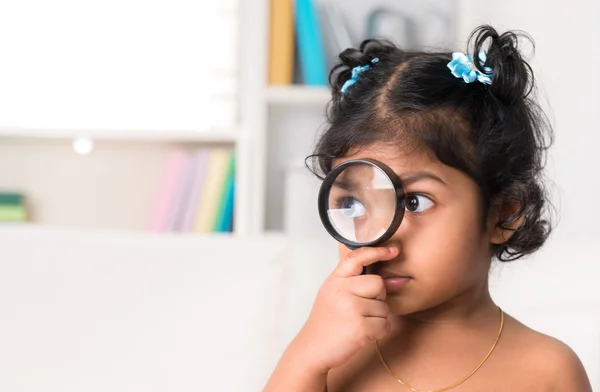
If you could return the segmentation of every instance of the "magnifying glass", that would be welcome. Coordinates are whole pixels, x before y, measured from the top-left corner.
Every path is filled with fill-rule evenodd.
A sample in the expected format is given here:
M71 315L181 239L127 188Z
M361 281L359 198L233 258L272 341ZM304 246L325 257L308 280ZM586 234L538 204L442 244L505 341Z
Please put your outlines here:
M397 230L401 223L404 216L405 193L400 180L393 170L384 164L373 159L360 159L347 161L332 169L324 179L319 191L318 206L320 218L327 231L338 241L352 250L365 246L377 246L388 240Z

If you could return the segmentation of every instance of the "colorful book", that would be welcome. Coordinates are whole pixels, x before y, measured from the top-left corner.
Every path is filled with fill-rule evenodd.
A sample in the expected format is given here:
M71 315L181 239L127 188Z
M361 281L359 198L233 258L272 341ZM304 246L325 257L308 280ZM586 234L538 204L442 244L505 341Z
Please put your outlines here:
M178 217L177 230L183 232L189 232L193 231L196 214L206 174L210 153L210 149L202 149L193 154L191 161L191 164L193 169L187 190L189 193L185 194L181 203L181 209Z
M20 206L0 205L0 222L23 222L27 220L27 215L26 210L24 206Z
M151 231L160 232L166 229L171 209L184 173L187 158L186 153L180 150L172 150L167 156L162 176L159 183L154 204L151 213L148 229Z
M228 149L216 148L211 151L206 176L198 206L195 223L195 232L204 233L208 233L212 231L223 186L227 171L229 157L232 152Z
M234 153L232 153L229 160L226 177L224 184L218 212L213 229L214 232L226 232L230 231L231 222L233 211L234 194L235 172L235 164L236 162Z
M313 0L296 0L295 15L296 34L299 59L303 83L307 85L322 86L327 85L327 65L323 46L321 30L317 11Z
M224 212L223 219L219 228L219 232L233 232L233 228L235 205L235 179L233 177L228 183L226 202Z
M168 210L166 214L164 226L162 227L162 231L171 232L176 231L178 227L178 217L180 213L181 206L184 200L191 177L193 173L192 155L187 152L184 156L183 161L180 168L181 172L177 175L176 179L177 183L174 185L172 197L169 204Z
M291 84L293 79L295 46L293 4L293 0L271 0L270 17L269 56L269 84L276 85L287 85Z
M10 193L0 193L0 222L22 222L27 221L28 217L28 212L25 203L24 195L19 193Z

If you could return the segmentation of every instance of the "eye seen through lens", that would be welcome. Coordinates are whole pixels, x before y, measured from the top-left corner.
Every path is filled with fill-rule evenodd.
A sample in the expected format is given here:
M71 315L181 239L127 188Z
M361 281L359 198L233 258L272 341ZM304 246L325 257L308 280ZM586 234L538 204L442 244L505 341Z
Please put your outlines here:
M396 206L396 192L393 182L381 168L364 162L349 165L342 171L338 175L333 182L328 194L327 215L331 224L337 233L347 240L359 244L369 243L378 239L386 232L393 222Z

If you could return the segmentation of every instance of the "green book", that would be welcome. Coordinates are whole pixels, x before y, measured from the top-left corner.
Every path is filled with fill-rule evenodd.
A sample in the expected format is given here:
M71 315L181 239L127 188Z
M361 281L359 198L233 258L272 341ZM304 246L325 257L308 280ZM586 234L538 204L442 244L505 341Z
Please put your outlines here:
M0 205L16 205L18 206L23 204L23 195L18 193L0 193Z
M0 222L23 222L27 220L27 214L24 206L8 205L0 205Z

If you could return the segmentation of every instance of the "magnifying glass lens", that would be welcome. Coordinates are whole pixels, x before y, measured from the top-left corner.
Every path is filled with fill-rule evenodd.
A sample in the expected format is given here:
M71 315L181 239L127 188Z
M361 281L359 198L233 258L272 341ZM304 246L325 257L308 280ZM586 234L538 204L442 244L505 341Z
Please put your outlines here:
M393 223L397 206L396 190L392 181L384 171L378 167L364 162L359 162L344 168L331 184L328 194L327 216L332 227L344 239L358 246L376 241L386 233Z

